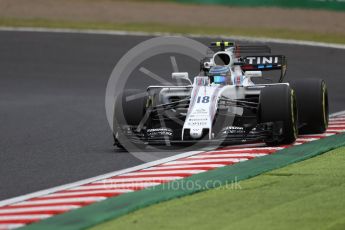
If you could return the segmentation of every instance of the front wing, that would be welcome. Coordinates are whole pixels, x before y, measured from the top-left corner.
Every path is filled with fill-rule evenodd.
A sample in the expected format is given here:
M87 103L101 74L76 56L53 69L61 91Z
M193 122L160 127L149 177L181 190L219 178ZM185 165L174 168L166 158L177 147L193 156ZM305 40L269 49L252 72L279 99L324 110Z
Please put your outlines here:
M260 124L250 130L238 129L230 129L221 132L212 139L208 139L208 135L204 135L204 137L199 139L182 139L181 135L174 134L172 130L167 128L149 129L141 129L138 133L137 127L133 127L127 126L118 131L120 131L121 141L129 142L134 144L157 145L191 145L195 144L216 145L229 145L258 142L266 140L270 140L274 141L281 136L283 126L282 122L270 122ZM176 133L181 132L181 130L175 130Z

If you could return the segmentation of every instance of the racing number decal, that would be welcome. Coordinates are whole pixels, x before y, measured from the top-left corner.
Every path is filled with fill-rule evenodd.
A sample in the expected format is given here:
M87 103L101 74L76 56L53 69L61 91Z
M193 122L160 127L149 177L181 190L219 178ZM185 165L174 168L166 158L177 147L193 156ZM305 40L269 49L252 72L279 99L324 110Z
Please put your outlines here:
M201 103L199 102L204 103L209 103L210 97L209 96L205 96L203 97L199 96L197 99L197 103Z

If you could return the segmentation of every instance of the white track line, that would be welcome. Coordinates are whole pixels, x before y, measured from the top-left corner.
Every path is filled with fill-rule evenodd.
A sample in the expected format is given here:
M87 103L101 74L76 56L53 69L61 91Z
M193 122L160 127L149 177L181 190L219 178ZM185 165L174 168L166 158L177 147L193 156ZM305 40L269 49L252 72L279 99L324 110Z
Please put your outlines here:
M67 193L71 196L72 196L82 190L87 191L89 191L95 189L99 189L97 190L99 191L95 190L94 194L101 193L106 189L109 190L117 190L117 193L121 193L134 192L134 189L132 188L137 188L139 187L139 183L137 186L128 186L125 184L124 183L121 187L117 184L102 184L98 185L94 184L88 184L82 186L73 188L66 191L70 191L71 192L66 192L67 195ZM46 196L44 197L55 196L53 195L57 195L60 193L54 193ZM145 185L147 186L142 186L145 187L150 187L150 185Z
M336 118L334 117L345 115L345 110L337 112L331 114L330 117L331 118ZM341 118L344 120L345 120L345 118Z
M238 158L257 157L268 155L269 154L260 153L262 154L252 153L254 154L248 153L241 153L237 154L205 154L193 156L186 158L187 159L194 159L211 158L227 158L227 157L231 158L238 157Z
M338 116L340 117L332 117L331 120L332 118L332 122L344 122L345 120L345 118L341 115Z
M20 208L13 206L8 207L5 209L0 209L0 214L18 213L23 212L28 212L47 211L67 211L73 209L75 209L80 207L82 206L76 205L60 205L58 206L49 206L31 207L24 208L20 207Z
M31 220L42 219L47 218L53 216L50 214L34 214L30 215L14 215L4 216L0 216L0 220Z
M167 171L161 170L163 171L155 172L147 172L143 171L135 172L127 174L125 175L128 176L140 176L157 175L164 175L187 174L196 174L201 173L206 171L208 170L181 170Z
M247 158L221 158L219 159L208 159L204 160L200 159L196 160L188 160L184 161L184 160L172 162L168 162L163 165L183 165L197 163L205 163L220 162L224 162L235 163L248 160Z
M47 189L32 193L12 198L4 200L0 202L0 207L16 203L36 197L42 196L59 191L64 190L75 187L101 180L116 176L143 169L162 164L167 162L172 161L190 156L204 152L205 151L192 151L188 152L179 154L166 158L155 161L150 162L140 165L122 170L112 172L98 176L90 178L59 186Z
M0 224L0 229L13 229L21 227L22 227L26 224Z
M148 187L158 185L161 183L153 182L143 182L141 181L135 182L132 180L131 179L130 183L114 183L114 181L111 185L114 187L112 188L120 188L139 187L137 186L144 187ZM109 182L106 182L109 180L102 180L104 181L99 181L88 184L78 187L79 188L82 187L86 187L90 186L90 187L98 185L102 185L101 184L105 186L109 185ZM72 188L68 190L65 191L67 191L78 189L76 188ZM152 178L151 179L152 181Z
M297 142L301 141L305 142L316 141L314 140L318 140L321 138L310 138L304 137L300 137L296 139Z
M54 29L50 28L30 27L0 27L0 31L7 31L30 32L37 32L60 33L83 34L110 35L121 36L185 36L195 38L210 38L230 40L241 40L251 42L265 42L283 44L287 44L307 46L321 47L330 48L341 49L345 49L345 45L333 43L315 42L311 41L307 41L288 39L282 39L266 38L264 37L258 38L243 36L239 36L209 35L191 34L169 33L153 32L135 32L123 31L101 30L94 30L72 29Z
M299 138L305 138L314 137L314 136L319 138L331 136L334 134L324 133L322 134L308 134L300 135Z
M151 170L149 171L154 170L171 169L176 169L193 168L214 168L226 166L225 164L206 164L192 165L192 164L190 165L173 166L157 166L147 169L145 169L142 171Z
M232 147L229 147L229 149L224 148L222 148L218 150L214 150L211 152L230 152L238 152L240 151L244 153L249 152L247 153L254 152L256 153L261 151L263 152L272 151L270 150L276 151L284 149L283 147L263 147L258 149L248 148L232 149L230 149Z
M154 178L150 177L132 178L111 179L106 179L101 181L93 182L94 183L120 183L135 182L139 182L143 183L143 181L147 182L154 181L169 181L176 180L184 178L185 177L179 176L164 176L160 177L156 177Z
M59 197L73 196L88 195L94 195L102 193L104 194L107 193L111 194L114 193L122 194L123 193L133 192L135 190L129 190L129 189L125 191L123 190L116 190L108 189L106 190L87 191L79 192L81 191L75 192L67 192L61 193L63 192L58 193L50 194L46 196L45 196L41 198ZM103 188L104 189L108 187Z
M150 183L150 185L147 185L141 186L141 183L133 184L129 185L125 184L113 184L107 183L109 184L103 183L105 184L94 185L96 184L90 184L81 186L79 187L69 189L71 190L67 190L65 191L70 191L69 194L71 195L75 194L72 192L75 190L83 190L102 189L112 189L112 191L117 191L117 193L123 193L132 192L134 191L133 188L146 187L154 186L157 185L161 184L159 183ZM52 196L61 193L53 193L55 194L50 194L46 196ZM98 193L100 192L99 190Z
M62 204L66 203L70 203L89 202L93 202L100 201L106 199L106 197L102 197L96 196L98 197L91 197L91 196L89 197L70 198L55 199L51 199L33 200L25 201L18 204L13 204L13 206L19 205L22 206L38 205L47 204L57 204L62 203Z
M343 124L329 124L328 128L345 128L345 123Z
M141 187L139 183L138 184L137 186L128 186L125 184L124 183L121 187L117 184L112 184L90 185L86 185L70 189L71 190L66 190L66 195L67 193L71 196L73 196L73 195L81 192L79 192L80 190L89 191L91 195L92 191L89 190L95 190L94 193L95 194L100 193L105 190L105 189L110 191L111 189L114 193L116 190L116 193L123 193L132 192L135 190L132 188L137 188ZM60 193L56 193L50 194L44 197L48 197L60 194L62 194L61 191ZM144 187L151 187L149 186L141 186ZM150 185L153 186L155 185Z

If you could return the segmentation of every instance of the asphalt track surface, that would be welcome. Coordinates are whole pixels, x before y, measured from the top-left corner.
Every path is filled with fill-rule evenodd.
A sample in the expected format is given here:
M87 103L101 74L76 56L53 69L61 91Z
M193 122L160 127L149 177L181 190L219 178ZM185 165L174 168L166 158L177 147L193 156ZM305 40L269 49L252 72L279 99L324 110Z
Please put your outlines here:
M116 63L129 49L149 37L59 33L11 32L0 31L0 200L98 175L108 172L122 169L144 163L126 152L117 150L112 145L111 131L106 120L104 105L105 88L110 74ZM328 86L331 113L345 109L344 76L345 50L295 45L270 44L275 53L285 54L289 61L287 79L306 78L324 78ZM168 64L158 62L153 64L157 72L164 74ZM149 80L139 77L136 83L144 87L149 84ZM184 71L194 71L187 61L180 68ZM201 39L202 42L208 43L209 39ZM168 156L162 152L161 157Z

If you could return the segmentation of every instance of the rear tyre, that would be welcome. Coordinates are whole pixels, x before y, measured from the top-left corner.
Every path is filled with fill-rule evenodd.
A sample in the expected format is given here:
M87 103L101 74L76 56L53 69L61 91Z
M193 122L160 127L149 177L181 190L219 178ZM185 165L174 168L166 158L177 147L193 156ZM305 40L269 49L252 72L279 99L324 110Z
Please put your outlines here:
M118 96L115 101L114 110L113 129L114 145L120 148L124 149L124 147L121 143L122 138L123 140L123 135L119 128L127 125L130 126L138 126L143 118L145 113L147 98L146 96L139 96L142 94L142 90L133 89L124 90L123 94Z
M328 126L329 113L328 106L328 95L327 88L325 82L321 79L301 79L290 82L290 86L295 90L297 101L298 112L299 128L299 134L315 134L324 133Z
M271 122L282 122L282 130L280 130L280 136L271 138L265 140L265 143L270 146L285 144L292 144L296 139L298 135L297 118L297 111L296 98L293 90L287 85L276 85L274 86L268 86L261 90L260 95L260 123Z

